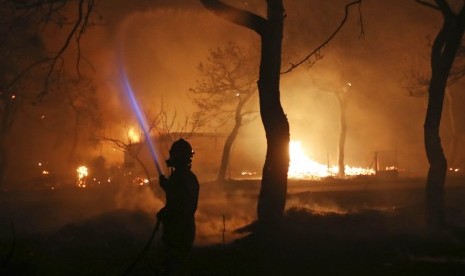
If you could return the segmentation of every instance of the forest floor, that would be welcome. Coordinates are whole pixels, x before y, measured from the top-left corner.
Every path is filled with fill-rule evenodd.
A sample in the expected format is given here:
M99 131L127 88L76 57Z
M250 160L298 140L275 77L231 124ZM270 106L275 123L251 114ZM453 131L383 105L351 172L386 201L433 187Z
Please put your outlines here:
M289 191L286 212L283 221L272 229L254 232L238 230L254 221L259 180L230 181L221 188L212 183L202 183L197 216L197 233L195 245L187 261L187 275L465 275L465 178L448 179L446 187L446 209L448 228L438 232L427 232L424 223L424 179L395 179L385 180L373 179L309 181L289 181ZM123 275L125 270L142 250L155 224L155 212L162 206L163 199L154 200L146 190L134 188L130 192L113 189L85 189L70 188L52 190L0 191L0 275ZM156 239L152 247L138 263L130 275L156 275L157 267L156 257L158 243ZM127 197L124 201L121 194Z

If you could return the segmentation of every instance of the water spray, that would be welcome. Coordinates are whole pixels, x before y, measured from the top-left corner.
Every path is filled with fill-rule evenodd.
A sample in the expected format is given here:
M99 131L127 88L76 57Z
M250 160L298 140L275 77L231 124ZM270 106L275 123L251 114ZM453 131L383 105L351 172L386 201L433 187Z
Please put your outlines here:
M145 139L148 146L156 168L157 172L159 176L163 175L160 165L158 156L156 152L155 147L151 138L150 139L150 134L146 118L141 109L134 94L132 87L129 81L122 65L120 65L120 75L123 82L125 92L129 99L132 108L137 118L139 124L142 130Z
M144 137L148 146L154 163L158 174L160 177L164 175L161 169L158 156L156 152L155 147L151 138L146 118L141 109L137 101L132 88L122 64L122 62L120 62L119 70L120 76L124 85L125 92L129 99L131 106L133 110L136 115L138 122L144 134ZM158 212L156 224L143 249L133 262L128 266L123 275L129 275L137 264L148 251L151 245L156 233L160 226L161 220L159 216L164 208Z

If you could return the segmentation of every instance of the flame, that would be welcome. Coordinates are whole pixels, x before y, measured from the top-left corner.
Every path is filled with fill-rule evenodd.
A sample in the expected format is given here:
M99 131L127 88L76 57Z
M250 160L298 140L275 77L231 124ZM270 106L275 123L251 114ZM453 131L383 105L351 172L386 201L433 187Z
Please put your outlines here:
M83 188L87 187L86 186L86 182L88 174L88 169L86 166L82 165L83 166L79 166L76 171L77 171L77 183L78 187Z
M290 157L290 163L288 173L288 178L299 179L317 179L337 175L339 170L337 166L330 166L321 164L309 158L304 152L301 145L301 141L291 141L289 149ZM351 167L347 165L345 167L345 173L347 176L364 175L371 175L375 174L375 170L370 168Z
M257 173L253 171L242 171L241 174L243 176L253 176L257 175Z
M135 183L140 186L146 185L149 184L149 179L142 177L137 177L132 181Z
M140 135L133 129L135 128L130 128L127 133L128 137L130 143L136 143L140 142Z
M307 157L302 148L300 141L291 141L289 146L290 162L288 173L288 177L291 178L303 179L306 178L318 178L325 177L329 175L328 166L320 164L313 160Z

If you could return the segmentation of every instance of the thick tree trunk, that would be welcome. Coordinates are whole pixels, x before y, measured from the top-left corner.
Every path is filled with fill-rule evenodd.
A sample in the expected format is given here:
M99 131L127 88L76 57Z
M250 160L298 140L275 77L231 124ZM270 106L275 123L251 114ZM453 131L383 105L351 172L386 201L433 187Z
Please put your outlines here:
M261 56L258 85L260 112L266 135L267 145L266 158L262 174L262 179L257 208L259 224L272 224L277 222L283 217L287 193L287 175L289 164L289 145L290 137L288 121L280 102L280 90L281 50L282 46L283 24L285 13L282 0L267 0L267 19L263 18L255 14L229 6L217 0L200 0L204 6L226 19L236 24L244 26L258 33L261 38Z
M448 151L447 150L448 167L455 167L455 162L457 150L457 147L459 143L459 137L460 137L459 133L457 129L456 122L454 114L453 98L450 89L446 88L445 95L447 99L448 104L447 107L447 112L450 124L450 145Z
M429 98L427 111L424 126L424 138L426 154L430 165L426 183L426 215L427 223L430 228L434 228L439 227L444 224L444 186L447 169L447 162L441 144L439 130L443 104L445 84L447 80L447 76L445 76L446 80L442 79L432 78L429 90Z
M261 186L257 210L259 223L270 224L276 223L282 218L285 206L287 193L287 175L289 164L289 145L290 137L288 121L280 102L280 75L282 38L283 30L284 8L281 1L274 1L268 0L268 29L262 34L261 45L261 59L258 86L259 92L260 112L266 135L267 141L267 147L265 163L263 169Z
M426 186L426 221L428 228L433 229L441 228L445 225L444 202L444 188L447 170L447 161L442 148L440 136L440 125L446 86L450 71L463 35L465 26L465 6L461 10L457 15L452 12L446 1L435 0L438 6L442 12L444 17L443 25L436 37L433 44L431 54L431 69L432 73L428 91L428 104L424 126L424 139L426 155L430 166L427 177Z

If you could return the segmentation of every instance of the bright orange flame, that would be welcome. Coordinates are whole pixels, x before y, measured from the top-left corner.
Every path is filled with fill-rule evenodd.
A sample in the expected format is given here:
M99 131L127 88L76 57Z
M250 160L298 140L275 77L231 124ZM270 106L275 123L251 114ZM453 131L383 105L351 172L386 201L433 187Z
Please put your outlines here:
M140 135L133 129L135 128L130 128L128 131L128 138L131 143L136 143L140 142Z
M88 174L88 169L86 166L82 165L83 166L79 166L76 171L77 171L77 183L78 187L83 188L87 187L86 186L86 181Z
M325 177L337 175L339 170L337 166L329 166L321 164L309 158L304 152L301 146L301 141L291 141L289 149L290 157L290 163L288 173L288 178L299 179L317 179ZM352 167L345 165L345 173L347 176L362 175L371 175L375 174L374 169L368 168Z
M325 177L329 175L328 166L322 165L311 159L307 157L302 148L300 141L291 141L289 146L290 162L288 173L288 177L291 178L303 179L306 178L318 178Z

